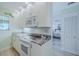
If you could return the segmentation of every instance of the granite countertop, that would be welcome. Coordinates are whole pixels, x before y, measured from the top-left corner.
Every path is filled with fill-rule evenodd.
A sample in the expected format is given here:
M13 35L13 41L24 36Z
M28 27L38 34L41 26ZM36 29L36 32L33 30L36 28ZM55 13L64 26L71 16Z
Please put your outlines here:
M35 43L41 46L42 45L49 41L50 39L51 41L51 36L50 35L42 34L31 33L26 35L24 32L24 34L22 33L23 34L20 33L16 35L18 37L22 40L24 41L31 42Z
M51 36L45 35L42 37L42 35L38 34L39 35L35 34L30 35L32 36L32 42L37 44L41 46L42 45L49 41L51 38Z

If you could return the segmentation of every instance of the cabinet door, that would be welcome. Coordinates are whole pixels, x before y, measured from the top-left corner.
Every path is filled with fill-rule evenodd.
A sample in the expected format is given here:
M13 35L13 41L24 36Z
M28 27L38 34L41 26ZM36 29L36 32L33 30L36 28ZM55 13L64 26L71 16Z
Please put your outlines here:
M50 22L49 15L50 3L39 3L35 5L32 10L32 15L37 16L38 26L39 27L50 27L51 23Z
M37 16L31 16L27 18L26 17L25 26L28 27L36 27L37 25Z
M21 46L20 41L16 36L14 40L13 38L13 46L19 54L21 51Z
M64 24L63 27L64 27L63 30L63 35L64 33L62 41L62 46L63 50L76 54L77 51L76 50L77 47L76 47L77 33L77 18L78 20L77 15L72 15L74 16L70 16L64 17L62 25L63 24Z
M41 56L41 46L35 43L32 43L31 54L31 56Z
M49 9L50 11L50 3L46 3L42 5L41 5L39 10L38 19L39 24L37 25L40 27L50 27L51 25L50 20L50 16L49 18L50 14L49 16L50 12ZM52 12L52 11L51 10L51 12Z
M47 42L41 46L41 52L42 50L41 55L44 56L53 56L53 49L52 51L53 47L52 44L53 46L52 41L53 40L51 40Z

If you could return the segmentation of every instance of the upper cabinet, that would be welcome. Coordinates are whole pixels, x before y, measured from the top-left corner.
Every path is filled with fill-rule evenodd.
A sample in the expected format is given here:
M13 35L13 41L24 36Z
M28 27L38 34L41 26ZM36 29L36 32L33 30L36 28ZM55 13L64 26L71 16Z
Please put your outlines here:
M27 23L26 26L27 27L27 24L30 24L29 28L31 26L31 27L37 26L37 27L51 27L51 23L50 23L50 5L51 3L48 3L46 2L46 3L43 3L43 2L42 3L36 3L32 6L31 10L29 12L32 12L30 13L29 17L32 17L32 18L26 20L26 23ZM33 18L34 15L35 19ZM33 18L33 19L32 19ZM32 25L32 26L31 25Z
M50 8L50 3L38 3L33 7L32 14L33 15L37 17L38 25L38 27L50 27L51 23L50 22L50 15L49 17L50 11L49 12Z
M25 26L28 27L37 27L38 23L37 21L37 17L35 16L31 16L27 18L26 18L25 22Z

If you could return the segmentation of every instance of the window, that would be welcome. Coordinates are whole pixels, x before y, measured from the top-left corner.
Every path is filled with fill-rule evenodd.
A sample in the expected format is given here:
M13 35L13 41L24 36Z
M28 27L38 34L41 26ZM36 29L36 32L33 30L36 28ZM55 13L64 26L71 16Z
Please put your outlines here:
M9 28L9 17L7 16L0 16L0 30L8 30Z

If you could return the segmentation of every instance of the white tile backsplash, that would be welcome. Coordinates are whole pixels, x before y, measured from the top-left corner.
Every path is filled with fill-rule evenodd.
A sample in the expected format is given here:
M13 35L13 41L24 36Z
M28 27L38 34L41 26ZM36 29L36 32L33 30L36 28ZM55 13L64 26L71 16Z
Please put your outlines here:
M42 28L24 28L24 30L22 31L29 33L35 33L42 34L46 34L50 35L50 31L51 33L50 28L46 28L40 27Z

